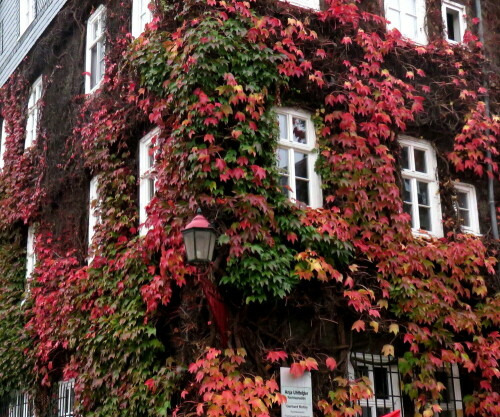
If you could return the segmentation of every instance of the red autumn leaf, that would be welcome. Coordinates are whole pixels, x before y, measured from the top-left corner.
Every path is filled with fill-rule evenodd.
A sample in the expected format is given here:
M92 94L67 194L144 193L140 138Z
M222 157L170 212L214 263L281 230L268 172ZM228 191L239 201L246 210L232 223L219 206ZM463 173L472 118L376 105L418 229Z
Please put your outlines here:
M226 167L226 163L223 159L219 158L215 160L215 165L219 171L224 171L224 170Z
M205 134L204 139L204 141L210 143L210 144L214 143L215 139L213 135L211 134Z
M318 366L317 362L314 358L310 357L309 357L302 361L301 360L301 364L303 362L304 367L308 370L310 371L313 370L318 370Z
M260 180L266 178L266 170L259 166L255 165L251 165L250 168L251 168L253 172L255 177Z
M231 132L231 136L235 139L238 139L239 137L240 135L241 137L242 131L238 130L234 130Z
M238 167L235 168L229 171L229 175L233 178L238 179L236 180L243 178L245 174L244 170L242 168Z
M155 382L153 378L149 378L151 379L146 380L144 384L148 387L149 390L154 391L155 386Z
M306 369L305 368L303 364L295 362L295 363L292 364L290 368L290 373L295 377L299 377L303 375Z
M326 51L325 53L324 49L317 49L316 54L317 56L321 58L325 58L326 56Z
M328 368L328 369L332 371L336 369L337 365L337 363L335 359L330 357L329 356L326 360L326 365Z
M237 112L234 117L235 117L235 119L242 122L246 120L246 118L245 114L241 112Z
M282 351L270 351L266 356L266 360L270 361L271 362L275 362L277 361L286 359L288 356L286 352Z
M365 322L361 320L357 320L352 326L351 329L359 332L363 330L365 330Z

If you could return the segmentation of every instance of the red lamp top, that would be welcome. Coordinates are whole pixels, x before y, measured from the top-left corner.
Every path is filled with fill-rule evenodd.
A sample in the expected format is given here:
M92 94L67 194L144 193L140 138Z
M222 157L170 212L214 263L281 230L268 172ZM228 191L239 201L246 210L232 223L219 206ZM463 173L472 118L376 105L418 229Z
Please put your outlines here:
M184 231L194 228L212 228L211 224L208 221L202 214L197 214L189 224L185 227Z

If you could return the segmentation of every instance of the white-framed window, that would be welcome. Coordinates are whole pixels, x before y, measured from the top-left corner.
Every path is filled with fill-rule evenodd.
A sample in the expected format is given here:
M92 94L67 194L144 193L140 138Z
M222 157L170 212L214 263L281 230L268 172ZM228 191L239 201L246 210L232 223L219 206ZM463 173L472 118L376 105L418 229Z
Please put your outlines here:
M16 391L11 396L8 407L8 417L34 417L34 412L33 401L28 392Z
M21 36L29 26L34 19L36 15L36 0L20 0L19 5L19 36Z
M437 236L443 236L441 206L438 191L437 163L435 150L429 142L405 136L400 136L399 141L402 151L402 168L403 186L402 195L404 211L411 215L412 229L416 232L423 230Z
M276 109L280 133L277 151L278 166L280 174L280 184L290 199L304 203L313 208L321 207L322 203L321 181L314 168L317 157L316 142L314 127L309 114L303 111L287 108Z
M150 0L133 0L132 9L132 32L131 32L134 37L138 37L144 30L146 24L151 22L153 16L151 11L149 8Z
M480 234L479 220L475 187L471 184L459 183L455 183L454 185L456 197L455 209L461 223L462 231L475 234Z
M315 10L320 10L320 1L318 0L284 0L287 2L293 5L300 6L304 8L314 9Z
M63 381L59 382L58 391L58 417L74 417L74 405L75 397L74 388L75 380L71 379L67 381Z
M396 358L358 352L351 352L348 368L349 376L351 380L363 378L367 382L369 382L373 393L372 397L368 399L360 401L360 405L362 409L361 417L379 417L394 411L401 410L401 416L403 417L402 401L402 397L400 389L400 375L398 369Z
M42 77L40 76L32 85L30 92L28 103L27 117L26 128L25 140L25 144L24 148L26 149L32 146L36 138L38 126L38 122L40 110L40 100L43 92Z
M90 180L89 187L89 212L88 235L88 244L89 248L91 247L96 225L98 224L99 217L96 212L98 204L98 186L99 176L95 176Z
M29 226L27 235L26 258L26 278L29 290L29 281L30 283L32 273L33 273L36 262L35 245L35 235L33 226Z
M7 137L6 126L6 121L4 118L1 122L0 139L0 169L3 168L4 164L4 156L6 148L6 141Z
M155 194L155 179L152 172L155 163L154 140L159 133L159 129L156 128L141 139L139 143L139 210L140 234L144 235L148 230L143 226L147 219L147 213L146 208Z
M104 75L105 69L105 63L104 59L105 53L105 18L106 10L104 5L100 5L90 17L87 23L86 54L86 70L85 89L86 93L90 93L99 87L101 81Z
M461 4L451 1L447 0L443 0L442 5L442 15L444 23L445 31L445 39L449 42L462 42L464 34L466 29L465 10L465 6Z
M403 36L421 44L425 44L427 42L427 38L425 30L425 0L385 0L385 17L389 22L387 26L388 29L396 28Z
M439 414L439 417L462 417L464 414L464 407L461 388L459 370L458 366L455 364L448 364L436 372L435 376L437 381L444 385L444 389L440 392L441 396L439 404L442 410Z

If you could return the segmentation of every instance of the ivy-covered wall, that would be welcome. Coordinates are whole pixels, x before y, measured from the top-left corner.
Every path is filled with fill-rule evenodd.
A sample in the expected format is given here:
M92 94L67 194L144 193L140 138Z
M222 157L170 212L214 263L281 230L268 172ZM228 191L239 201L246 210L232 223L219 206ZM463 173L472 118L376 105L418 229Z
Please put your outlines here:
M366 351L399 358L406 415L430 417L436 412L444 388L435 375L445 364L456 364L473 385L465 400L470 416L499 415L499 288L496 270L497 243L490 239L486 204L486 165L491 164L498 185L498 86L493 73L484 74L482 47L470 32L464 44L449 45L437 37L428 45L413 45L395 32L384 32L384 19L365 10L367 4L342 0L325 0L323 12L315 13L275 1L161 0L155 3L153 24L135 41L128 33L131 2L107 0L106 74L101 89L91 95L82 95L86 20L99 2L70 1L32 53L0 92L1 111L8 135L4 165L0 177L0 396L29 388L40 416L48 415L50 389L63 379L76 378L77 413L86 416L236 415L277 415L282 398L277 383L279 365L288 364L295 375L314 369L316 414L328 417L360 414L359 400L372 394L365 378L349 379L347 372L349 351ZM287 106L311 112L318 144L317 172L321 175L324 205L316 210L291 202L282 192L276 158L278 130L275 108ZM402 134L429 140L437 149L445 237L414 236L401 202L401 152L396 138ZM181 231L199 207L218 232L217 257L205 276L185 261ZM154 126L161 129L155 141L155 196L149 205L145 236L138 233L138 143ZM477 185L483 236L463 234L454 207L453 181L459 179ZM45 86L36 145L24 151L26 108L30 83L42 73ZM97 226L89 254L87 246L89 179L98 175ZM35 226L37 264L27 292L24 272L27 225ZM485 114L483 78L490 77L491 118Z

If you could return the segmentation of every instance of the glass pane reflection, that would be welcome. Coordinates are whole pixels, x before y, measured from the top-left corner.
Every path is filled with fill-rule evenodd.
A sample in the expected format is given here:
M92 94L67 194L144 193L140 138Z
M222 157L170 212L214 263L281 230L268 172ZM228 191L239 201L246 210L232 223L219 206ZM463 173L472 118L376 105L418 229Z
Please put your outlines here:
M295 172L295 176L298 177L304 178L308 178L307 159L307 154L302 153L298 152L295 152L294 154Z
M306 120L294 117L292 118L293 130L293 141L298 143L305 144L307 143Z

